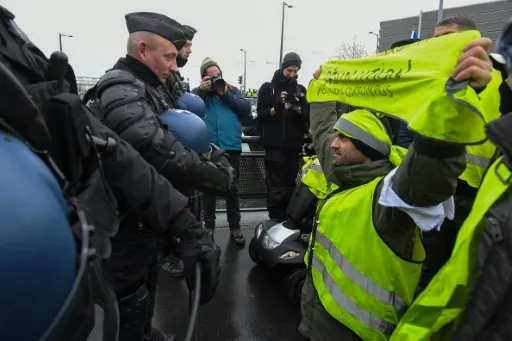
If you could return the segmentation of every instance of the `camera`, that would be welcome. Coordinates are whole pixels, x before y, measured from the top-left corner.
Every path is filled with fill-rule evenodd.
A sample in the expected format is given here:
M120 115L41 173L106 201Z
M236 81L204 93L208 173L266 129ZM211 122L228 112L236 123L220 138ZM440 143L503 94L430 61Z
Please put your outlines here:
M295 93L287 93L287 94L284 99L284 101L292 105L292 106L297 105L299 105L299 95Z
M224 79L221 76L217 75L212 75L208 77L211 83L211 87L210 90L213 91L224 90L226 83Z
M302 112L300 104L300 98L304 95L302 94L301 94L299 89L296 89L295 91L287 93L285 97L281 100L285 103L287 103L291 105L293 111L297 113L297 114L301 114Z

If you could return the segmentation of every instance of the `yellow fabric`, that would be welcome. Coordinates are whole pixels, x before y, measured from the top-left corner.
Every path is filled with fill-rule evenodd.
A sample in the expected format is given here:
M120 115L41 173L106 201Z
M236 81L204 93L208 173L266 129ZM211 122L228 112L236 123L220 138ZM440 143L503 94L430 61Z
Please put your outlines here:
M313 79L310 83L307 92L308 102L340 101L349 105L368 109L399 118L408 123L408 127L419 134L434 139L450 142L466 144L476 144L484 142L486 138L483 127L485 123L482 105L475 90L463 83L456 87L447 87L450 77L465 46L470 42L481 37L479 31L466 31L420 41L410 45L399 47L357 60L332 60L322 64L322 71L318 80Z
M415 290L418 284L421 272L421 264L425 257L425 253L417 228L413 242L413 253L411 261L405 260L396 255L380 237L376 230L372 219L374 192L382 177L378 177L365 185L331 194L320 206L317 216L318 223L314 240L312 271L313 282L323 306L329 314L341 323L355 332L364 340L378 341L387 340L406 307L412 303ZM383 293L389 294L389 300L383 299Z
M361 138L353 135L339 128L339 121L346 120L354 124L370 135L386 145L390 150L388 156L389 160L395 167L400 165L400 164L407 153L407 149L398 146L392 145L392 142L385 128L380 120L375 115L368 111L359 109L348 113L341 116L334 128L336 130L349 137L361 140Z
M491 82L486 87L480 94L480 96L484 109L483 113L485 116L487 122L490 122L502 116L499 109L501 100L500 95L499 88L503 81L501 72L499 70L493 69ZM468 183L471 187L478 188L481 182L487 166L475 164L468 161L465 171L460 177L460 178ZM491 141L487 141L482 144L467 146L466 149L469 157L473 156L481 160L490 160L496 151L495 145Z
M455 321L461 314L467 302L470 291L470 284L474 275L474 267L478 243L482 237L484 216L491 207L503 194L510 195L511 179L512 173L500 158L489 167L477 194L472 210L458 234L455 246L450 258L435 276L427 287L414 302L400 321L392 336L390 341L420 341L427 340L438 332L444 327ZM509 179L503 183L501 179Z
M302 175L301 179L302 183L306 185L311 192L319 199L324 199L330 189L330 185L327 180L324 173L321 169L320 160L315 156L312 157L304 157L305 163L302 169Z

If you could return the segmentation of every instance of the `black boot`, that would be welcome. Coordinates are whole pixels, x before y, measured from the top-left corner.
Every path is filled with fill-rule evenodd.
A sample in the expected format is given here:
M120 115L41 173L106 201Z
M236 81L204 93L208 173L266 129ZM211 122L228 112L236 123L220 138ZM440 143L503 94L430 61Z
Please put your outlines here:
M246 242L245 238L242 233L240 228L230 229L230 238L239 246L244 246Z
M151 326L154 313L155 304L156 296L156 291L157 277L150 278L148 282L148 286L149 300L148 307L149 307L145 322L144 331L145 332L144 341L176 341L176 335L171 333L169 334L165 334ZM154 271L152 274L155 275ZM122 341L121 339L118 341Z
M120 327L119 340L126 341L140 341L145 339L145 326L149 312L150 306L150 299L148 290L145 284L135 292L118 300L120 323Z

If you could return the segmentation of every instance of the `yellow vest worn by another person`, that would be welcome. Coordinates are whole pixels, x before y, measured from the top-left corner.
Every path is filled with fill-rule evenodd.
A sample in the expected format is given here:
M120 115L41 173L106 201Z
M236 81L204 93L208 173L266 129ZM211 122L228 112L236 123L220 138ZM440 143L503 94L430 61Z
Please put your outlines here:
M483 220L486 213L512 185L510 179L512 172L500 158L491 165L486 174L478 191L472 211L459 232L454 249L450 258L435 276L427 287L414 302L400 321L392 336L390 341L416 341L431 340L430 336L435 336L441 329L457 320L463 311L468 299L474 275L475 264L478 242L482 236Z
M315 155L310 157L304 157L305 164L302 168L302 173L301 180L303 184L307 186L312 193L319 199L323 199L331 189L333 190L339 187L334 184L330 184L326 178L321 166L319 160Z
M496 150L495 145L488 140L482 144L467 146L466 163L466 168L460 179L465 180L472 188L478 188L482 180L483 175L490 161ZM499 88L503 81L501 72L499 70L493 69L491 82L487 86L480 94L480 98L483 106L483 113L487 122L490 122L501 117L500 108L500 97Z
M312 240L314 244L311 270L313 282L323 306L330 315L357 334L364 340L373 341L388 340L400 317L412 302L421 272L421 264L425 257L418 228L413 241L413 261L407 261L396 255L379 236L375 229L372 218L374 191L383 177L379 177L366 184L340 192L332 191L318 207L316 233Z

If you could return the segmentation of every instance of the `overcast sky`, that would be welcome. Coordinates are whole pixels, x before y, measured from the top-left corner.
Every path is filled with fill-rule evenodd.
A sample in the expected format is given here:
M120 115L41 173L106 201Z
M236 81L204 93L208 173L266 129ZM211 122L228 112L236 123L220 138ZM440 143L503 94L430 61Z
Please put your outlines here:
M73 38L63 38L63 49L67 54L77 76L99 77L115 63L117 59L125 54L127 33L124 14L137 11L149 11L162 13L182 23L195 27L198 31L193 42L193 52L188 63L182 70L182 75L190 80L192 86L197 86L200 77L199 66L204 57L210 57L218 62L228 82L236 84L238 76L243 74L243 54L239 49L247 49L247 88L258 88L264 82L270 80L278 65L281 28L282 1L276 0L166 0L135 1L131 0L116 1L98 0L77 1L73 0L3 0L2 5L15 14L18 25L47 55L59 48L58 32L73 35ZM378 31L380 21L418 15L420 10L429 11L438 9L438 0L288 0L293 7L286 10L284 52L297 52L303 58L303 66L299 74L300 83L307 85L315 68L333 55L334 49L342 43L351 41L355 35L369 50L375 50L376 37L367 32ZM488 2L484 0L444 0L445 8Z

